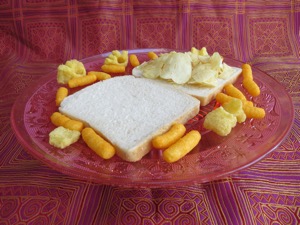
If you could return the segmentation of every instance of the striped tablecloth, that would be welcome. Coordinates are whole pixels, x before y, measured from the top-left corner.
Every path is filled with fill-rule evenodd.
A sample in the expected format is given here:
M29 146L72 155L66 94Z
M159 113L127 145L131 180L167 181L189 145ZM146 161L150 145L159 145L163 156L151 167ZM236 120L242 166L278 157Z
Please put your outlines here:
M1 0L0 6L0 225L9 224L164 224L271 224L294 225L300 223L300 112L300 60L299 56L300 24L300 2L296 0L272 1L246 0L200 1L142 1L124 0L105 1L41 0L13 1ZM56 69L58 65L72 58L80 59L117 49L155 48L188 49L194 46L199 47L205 46L209 52L219 51L223 56L249 63L272 76L282 84L290 94L295 110L295 119L290 133L278 148L259 162L229 177L201 184L172 188L125 188L94 184L76 179L53 170L26 152L19 143L10 125L10 113L14 102L26 87L45 74Z

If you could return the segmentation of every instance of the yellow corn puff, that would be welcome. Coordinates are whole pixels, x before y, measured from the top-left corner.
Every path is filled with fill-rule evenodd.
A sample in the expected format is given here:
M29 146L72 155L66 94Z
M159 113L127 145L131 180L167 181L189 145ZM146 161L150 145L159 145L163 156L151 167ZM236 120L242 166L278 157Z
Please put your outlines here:
M246 100L246 98L242 92L234 86L232 84L228 84L224 87L226 94L232 97L234 97L242 100Z
M104 159L108 159L112 158L115 154L115 149L110 143L105 140L100 136L91 128L84 128L82 131L82 137L85 143L98 155L102 158Z
M259 95L260 95L260 89L259 87L253 79L252 70L251 66L248 64L243 64L242 67L243 81L243 85L244 87L251 96L255 97Z
M66 121L63 125L63 127L67 128L65 129L80 131L84 128L84 124L82 122L70 119L71 120Z
M56 106L59 106L63 99L68 96L68 89L64 87L60 87L60 89L59 87L56 93L56 97L55 102L56 102Z
M266 114L264 109L259 107L249 106L243 106L243 109L245 113L247 118L260 119L264 118Z
M147 57L148 55L149 59L153 59L151 60L158 58L157 54L153 52L148 52Z
M103 64L101 68L103 72L110 73L124 73L125 71L125 66L121 65L116 65L110 64L112 65Z
M158 148L167 148L173 144L179 139L183 136L186 130L185 126L182 124L174 124L167 132L161 135L157 136L153 138L152 143L153 147Z
M58 126L62 126L63 124L69 120L71 119L62 114L58 112L55 112L51 115L50 119L53 124L58 127Z
M63 127L68 129L73 130L81 131L83 129L84 125L82 122L68 118L68 117L58 112L54 112L51 116L50 119L52 123L56 126L63 126Z
M257 86L256 82L251 79L244 79L243 81L243 85L244 87L248 92L251 96L256 97L260 95L260 89L258 85Z
M232 97L223 93L218 93L216 96L216 101L220 103L222 105L227 102L229 102L233 99L235 98L233 97ZM253 106L253 102L246 100L242 100L243 104L244 105Z
M252 70L251 66L248 64L243 64L242 67L242 75L244 79L253 79Z
M139 66L140 64L140 63L136 55L135 54L131 54L129 57L130 63L133 67Z
M108 73L96 71L89 71L87 75L94 75L96 76L98 81L105 80L111 78L111 77Z
M178 161L180 159L190 152L199 142L201 138L201 134L196 130L192 130L168 148L163 152L163 158L166 162L170 163Z
M88 76L78 77L70 79L68 82L68 86L71 88L80 87L80 86L84 86L94 83L97 79L98 78L94 75L90 75Z

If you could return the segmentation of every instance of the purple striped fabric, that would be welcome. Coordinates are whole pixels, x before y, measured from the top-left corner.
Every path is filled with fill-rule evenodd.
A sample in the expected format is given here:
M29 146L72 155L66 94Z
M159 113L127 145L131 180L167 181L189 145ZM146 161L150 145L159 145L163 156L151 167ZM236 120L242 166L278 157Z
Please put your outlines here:
M270 224L294 225L300 223L300 112L300 57L300 2L295 0L267 1L254 0L190 1L139 1L131 0L97 1L37 0L17 1L1 0L0 6L0 225L13 224L196 224L228 224L232 225L249 224L261 225ZM201 184L172 188L143 189L114 187L81 181L53 170L26 152L17 140L10 124L10 113L14 102L20 93L34 81L46 74L56 69L58 65L72 58L80 59L117 49L156 48L188 49L194 46L199 48L206 45L208 52L219 51L221 55L249 63L267 73L280 82L290 94L295 110L295 119L290 133L278 148L259 162L229 177Z

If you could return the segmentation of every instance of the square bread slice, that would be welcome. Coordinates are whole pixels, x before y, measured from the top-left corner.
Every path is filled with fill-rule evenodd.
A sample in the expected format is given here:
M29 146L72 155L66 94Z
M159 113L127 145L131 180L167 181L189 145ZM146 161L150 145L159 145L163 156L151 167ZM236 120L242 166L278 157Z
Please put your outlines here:
M194 97L200 100L201 104L201 106L205 106L215 99L216 95L223 90L224 86L231 83L234 83L238 78L242 72L242 69L237 67L231 67L232 69L232 73L230 74L225 78L217 78L215 85L216 86L202 86L195 84L178 84L162 79L155 79L161 83L165 83L176 88L181 91ZM142 72L143 71L139 70L139 67L135 67L132 72L132 74L136 77L142 77Z
M185 84L181 85L177 84L172 84L172 85L185 93L190 95L200 100L201 104L201 106L205 106L215 99L216 95L221 92L226 85L229 84L235 83L235 82L238 78L242 72L242 69L237 67L231 67L232 69L232 73L225 78L217 78L215 86L209 87L211 86L202 86L190 84Z
M102 136L115 146L116 150L118 156L127 161L135 162L139 160L151 150L151 141L154 136L161 134L166 131L175 123L185 123L199 113L200 105L200 101L193 97L177 90L171 86L154 80L142 78L136 78L130 75L116 77L100 82L96 83L77 92L65 98L62 102L59 111L71 118L79 120L91 127Z

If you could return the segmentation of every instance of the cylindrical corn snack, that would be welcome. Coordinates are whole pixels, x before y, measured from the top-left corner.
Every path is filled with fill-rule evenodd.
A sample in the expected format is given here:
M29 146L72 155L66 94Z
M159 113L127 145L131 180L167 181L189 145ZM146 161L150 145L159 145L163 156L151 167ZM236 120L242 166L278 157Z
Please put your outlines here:
M167 132L161 135L157 136L153 138L152 143L153 147L154 147L158 149L161 148L159 149L167 148L173 144L183 136L186 130L185 126L182 124L174 124Z
M91 128L84 128L82 131L82 137L85 143L98 155L104 159L109 159L113 157L115 153L115 149L110 143L105 140L100 136Z
M63 126L63 124L69 120L71 119L67 117L66 116L58 112L54 112L51 116L50 119L53 124L58 127L59 126Z
M201 138L200 132L196 130L192 130L168 148L163 152L163 157L165 161L170 163L178 161L180 159L190 152L199 142Z
M259 95L260 95L260 89L259 87L253 79L252 70L251 66L248 64L243 64L242 67L243 81L243 85L244 87L251 96L256 97Z
M98 78L94 75L90 75L88 76L78 77L70 79L68 82L69 87L72 88L88 85L94 83L97 79Z
M133 67L139 66L140 64L140 63L136 55L135 54L131 54L129 57L130 63Z
M242 100L246 100L246 98L242 92L234 86L231 84L227 84L227 86L226 84L224 88L226 93L226 94L232 97L234 97Z
M82 122L75 120L69 119L71 120L66 121L63 125L63 127L68 128L66 129L80 131L84 128L84 124Z
M147 57L148 55L148 58L153 60L154 59L158 58L157 54L153 52L148 52Z
M103 72L110 73L124 73L125 71L125 66L121 65L107 64L103 64L101 68Z
M244 79L253 79L252 70L251 66L248 64L243 64L242 67L242 75Z
M59 106L63 99L68 96L68 89L64 87L59 87L61 88L58 88L56 95L56 100L55 98L56 104L56 106Z
M243 81L243 85L244 87L248 92L251 96L256 97L260 95L260 89L258 85L251 79L244 79Z
M251 106L253 107L249 106L243 106L243 109L245 113L247 118L260 119L264 118L266 114L264 109L262 108Z
M81 131L83 129L84 125L82 122L68 118L68 117L58 112L54 112L51 116L50 119L53 124L58 127L58 126L62 126L68 129L73 130Z
M216 96L216 101L220 103L222 105L227 102L229 102L235 97L232 97L223 93L218 93ZM246 100L242 100L243 104L244 105L253 106L253 102Z
M108 73L96 71L89 71L87 75L94 75L96 76L98 81L105 80L111 78L111 77Z

